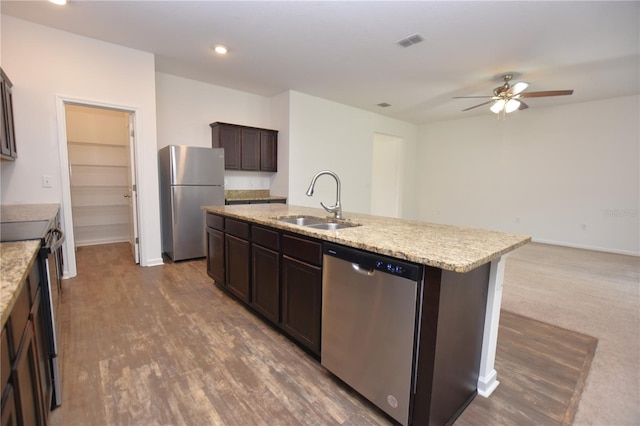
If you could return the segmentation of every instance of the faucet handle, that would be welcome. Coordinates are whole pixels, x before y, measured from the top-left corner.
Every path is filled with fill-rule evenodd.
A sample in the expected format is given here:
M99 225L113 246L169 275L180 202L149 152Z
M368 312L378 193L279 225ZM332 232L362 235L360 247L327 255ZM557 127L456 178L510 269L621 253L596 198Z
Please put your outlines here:
M342 216L342 211L341 207L339 203L333 206L328 206L323 203L324 202L320 202L321 206L329 213L330 213L334 214L334 218L337 219L343 219Z
M328 206L326 205L321 201L320 203L323 208L328 212L330 213L334 213L337 211L338 207L337 205L332 206Z

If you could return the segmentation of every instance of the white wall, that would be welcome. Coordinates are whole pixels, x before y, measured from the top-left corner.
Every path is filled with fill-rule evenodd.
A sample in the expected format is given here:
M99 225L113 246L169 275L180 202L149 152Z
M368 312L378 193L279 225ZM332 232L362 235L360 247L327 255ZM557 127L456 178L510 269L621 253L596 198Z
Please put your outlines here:
M271 100L265 97L162 73L156 73L156 82L158 149L171 144L207 147L211 147L211 132L210 123L221 122L265 128L281 129L272 123L270 110ZM269 189L274 173L225 171L226 189ZM279 146L283 137L279 132Z
M537 108L532 104L530 109L509 115L506 120L498 120L492 113L482 116L421 126L419 155L421 164L416 195L420 200L420 220L525 233L542 242L631 254L640 254L640 235L638 211L640 204L640 163L639 96L630 96L592 102L553 107Z
M1 203L62 203L61 172L60 162L56 102L57 96L61 96L108 104L129 106L138 109L141 126L137 129L140 220L141 264L146 265L162 263L161 252L157 168L154 57L150 54L71 34L2 15L1 20L2 66L14 84L13 93L18 159L14 162L1 162ZM53 188L43 188L41 182L42 174L53 175ZM65 253L67 259L74 253L67 247ZM62 216L65 221L70 212L62 211Z
M403 218L411 218L415 213L413 192L414 188L412 176L415 171L415 155L417 135L417 126L344 105L292 91L290 97L289 172L289 200L291 204L319 207L320 200L329 205L333 205L335 200L336 184L330 176L319 177L313 197L307 197L305 193L313 175L321 170L328 169L338 174L342 183L342 204L345 212L369 213L371 204L371 181L374 135L378 133L399 137L405 141L404 172L405 179L404 192Z
M273 128L278 129L278 172L274 174L271 184L271 194L285 196L289 195L289 167L290 157L289 153L290 127L290 92L287 91L271 98L271 115Z

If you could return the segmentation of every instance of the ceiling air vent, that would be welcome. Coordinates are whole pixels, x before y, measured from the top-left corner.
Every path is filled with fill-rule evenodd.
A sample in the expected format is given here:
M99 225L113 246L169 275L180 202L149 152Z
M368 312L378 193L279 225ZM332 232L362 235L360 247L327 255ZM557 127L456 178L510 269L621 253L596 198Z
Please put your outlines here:
M419 43L425 40L423 36L417 33L397 41L398 46L399 45L406 48Z

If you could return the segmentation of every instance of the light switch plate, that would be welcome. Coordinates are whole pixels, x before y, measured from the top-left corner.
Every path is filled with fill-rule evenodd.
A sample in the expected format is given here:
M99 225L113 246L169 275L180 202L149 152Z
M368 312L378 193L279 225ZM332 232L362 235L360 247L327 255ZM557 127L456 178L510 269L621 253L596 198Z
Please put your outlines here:
M52 188L53 186L53 181L52 176L48 175L42 175L42 186L45 188Z

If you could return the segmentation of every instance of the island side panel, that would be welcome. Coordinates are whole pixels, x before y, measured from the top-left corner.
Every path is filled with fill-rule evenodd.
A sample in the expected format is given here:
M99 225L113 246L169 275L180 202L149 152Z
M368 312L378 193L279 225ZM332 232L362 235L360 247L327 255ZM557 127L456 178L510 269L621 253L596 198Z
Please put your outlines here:
M425 290L418 371L413 424L443 425L453 422L473 399L476 393L481 357L485 314L490 274L490 264L485 264L467 273L457 273L449 271L439 271L439 280L435 280L435 274L429 279L429 274L425 274Z
M480 369L477 387L478 387L478 394L484 397L489 397L498 386L497 373L494 367L497 344L498 332L504 276L505 260L508 255L504 255L499 258L491 262L487 305L485 317L485 326L483 334L483 345Z

